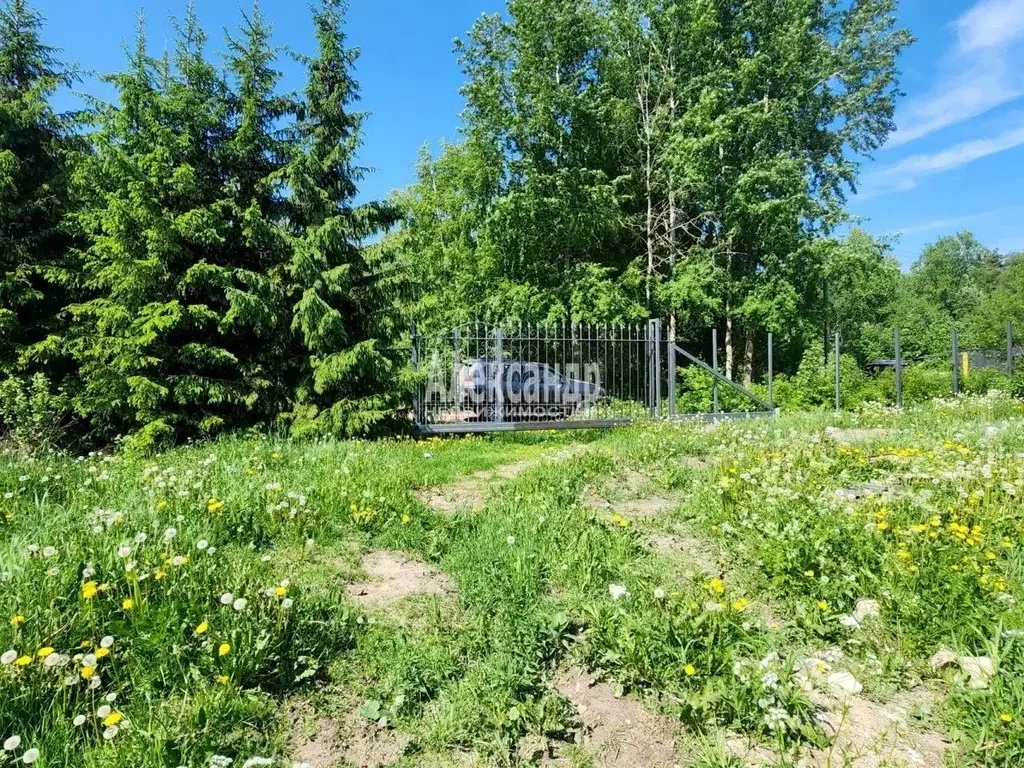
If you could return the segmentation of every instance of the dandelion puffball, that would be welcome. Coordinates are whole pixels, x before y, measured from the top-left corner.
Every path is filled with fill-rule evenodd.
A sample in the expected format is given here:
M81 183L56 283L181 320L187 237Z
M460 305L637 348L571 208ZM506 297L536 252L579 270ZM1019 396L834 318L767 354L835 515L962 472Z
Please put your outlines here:
M220 596L219 600L221 604L226 606L231 605L234 601L234 597L232 593L226 592Z
M114 639L113 636L107 635L102 638L100 644L101 648L108 649L112 647L114 643Z
M247 600L244 598L238 598L233 602L232 606L235 611L240 612L245 611L247 604Z
M4 751L12 751L16 749L20 746L21 742L21 736L15 735L8 738L4 741L3 747Z
M629 591L625 585L617 584L610 584L608 589L611 596L615 601L629 595Z
M22 759L23 764L31 764L35 762L39 759L40 754L38 749L34 748L28 750L23 754Z

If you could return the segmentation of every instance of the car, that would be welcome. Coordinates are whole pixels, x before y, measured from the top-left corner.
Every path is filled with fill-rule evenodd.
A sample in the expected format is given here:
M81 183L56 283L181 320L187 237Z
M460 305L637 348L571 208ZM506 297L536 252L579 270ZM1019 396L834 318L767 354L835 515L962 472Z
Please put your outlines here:
M495 384L497 361L486 359L470 359L464 361L457 375L457 397L460 407L474 418L484 421L497 421L499 412L505 421L552 420L564 419L582 409L596 404L606 393L596 381L587 381L566 376L550 365L536 362L515 360L501 361L500 387Z

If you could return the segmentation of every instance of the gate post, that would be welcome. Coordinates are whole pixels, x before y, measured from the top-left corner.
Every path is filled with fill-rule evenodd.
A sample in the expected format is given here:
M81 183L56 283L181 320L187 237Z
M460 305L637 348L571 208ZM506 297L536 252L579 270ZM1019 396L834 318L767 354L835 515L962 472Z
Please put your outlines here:
M896 360L896 404L897 408L902 409L903 405L903 367L901 347L901 333L898 327L894 332L894 348Z
M503 388L504 384L503 357L503 351L502 346L503 338L501 329L499 327L494 330L495 352L495 373L493 374L494 390L494 408L493 421L501 423L503 420Z
M1014 356L1013 352L1014 340L1014 332L1012 322L1007 323L1007 342L1008 364L1008 374L1010 379L1012 380L1014 373Z
M649 328L648 333L652 340L652 370L654 401L653 402L653 415L657 418L661 416L662 404L662 389L661 370L660 366L661 360L661 324L660 320L654 319L649 321Z
M676 417L676 377L677 371L675 338L667 340L668 370L668 415L670 419Z
M835 387L835 408L837 416L841 411L841 380L840 357L840 333L836 332L834 345Z
M718 373L718 333L717 328L712 328L712 367L716 374ZM717 378L713 378L713 413L717 414L719 411L719 395L718 382Z
M416 322L414 320L411 325L411 365L414 376L413 379L414 384L413 403L413 415L414 423L417 427L421 425L420 398L420 383L418 379L419 359L418 338Z
M959 356L958 335L956 330L954 329L951 334L952 358L952 388L954 398L959 396L960 383Z
M773 348L773 333L768 331L768 355L767 359L768 369L768 402L773 410L775 409L774 396L774 371Z

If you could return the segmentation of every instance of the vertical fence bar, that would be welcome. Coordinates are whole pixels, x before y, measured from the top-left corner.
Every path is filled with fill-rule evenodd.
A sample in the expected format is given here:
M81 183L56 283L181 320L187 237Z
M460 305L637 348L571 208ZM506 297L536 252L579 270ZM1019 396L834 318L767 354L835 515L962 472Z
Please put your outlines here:
M650 320L650 328L649 332L653 339L653 350L654 354L653 365L654 388L655 398L655 417L660 417L662 414L662 388L661 365L661 323L659 319Z
M419 351L418 347L419 341L416 323L414 320L411 326L411 361L414 378L414 382L415 390L413 400L413 413L414 423L417 427L421 425L421 419L420 400L421 390L420 383L418 379L419 361Z
M835 409L837 414L840 413L842 404L841 395L841 380L840 357L840 335L837 331L835 334L834 349L835 385Z
M1014 331L1012 322L1007 323L1006 334L1007 332L1007 349L1008 371L1008 375L1012 380L1014 373Z
M954 397L958 397L960 392L960 381L959 356L958 334L955 328L951 334L952 368L952 391Z
M773 347L773 333L768 331L768 355L767 359L768 371L768 401L774 411L775 406L774 399L774 370Z
M495 356L495 371L493 379L494 388L493 393L494 408L493 421L498 422L503 421L503 398L504 394L503 389L504 384L503 345L503 338L502 331L499 326L494 332Z
M896 406L901 409L903 405L903 366L901 346L901 333L898 327L894 332L894 344L896 368Z
M668 413L670 419L676 417L676 368L677 364L676 359L676 348L674 338L670 338L667 343L668 373L667 383L668 385Z
M652 349L653 344L650 320L645 327L645 342L647 381L647 397L649 416L653 418L655 416L654 385L654 378L652 374L654 354Z
M718 374L718 332L716 327L712 331L712 369ZM717 414L719 411L719 397L718 382L717 378L713 378L712 386L713 392L713 413Z

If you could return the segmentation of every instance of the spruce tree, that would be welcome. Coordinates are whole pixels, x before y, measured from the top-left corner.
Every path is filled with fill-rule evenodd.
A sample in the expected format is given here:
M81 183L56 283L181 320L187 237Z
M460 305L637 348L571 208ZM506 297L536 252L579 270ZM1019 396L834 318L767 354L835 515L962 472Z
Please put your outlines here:
M108 78L118 90L118 104L103 106L96 117L100 128L94 135L95 155L82 168L82 182L94 195L78 220L92 243L86 254L86 274L95 298L71 308L76 321L69 345L81 363L82 383L75 402L101 433L134 433L151 441L207 433L247 422L262 388L249 379L243 363L233 351L241 345L231 332L233 270L227 245L232 236L231 201L225 188L223 165L228 153L230 104L224 80L203 56L205 38L190 4L173 56L157 62L148 56L142 24L127 72Z
M55 91L74 82L74 74L57 60L57 52L41 40L42 19L24 0L9 0L0 7L0 375L39 370L60 378L65 369L54 357L52 339L59 330L59 314L67 300L74 275L71 265L72 241L62 223L73 204L69 189L71 169L84 144L75 134L75 117L58 114L48 103Z
M291 278L297 297L293 310L293 328L301 337L307 362L298 389L297 428L332 433L349 433L364 430L388 413L390 403L383 394L394 388L395 361L389 357L384 338L391 297L383 295L380 270L386 263L369 264L363 242L392 224L396 214L384 203L355 204L357 185L366 171L355 163L364 116L350 107L358 98L358 87L351 72L358 52L345 46L343 0L321 0L313 14L318 51L315 57L300 57L309 72L294 131L297 145L287 174L291 193L288 219L292 238Z

